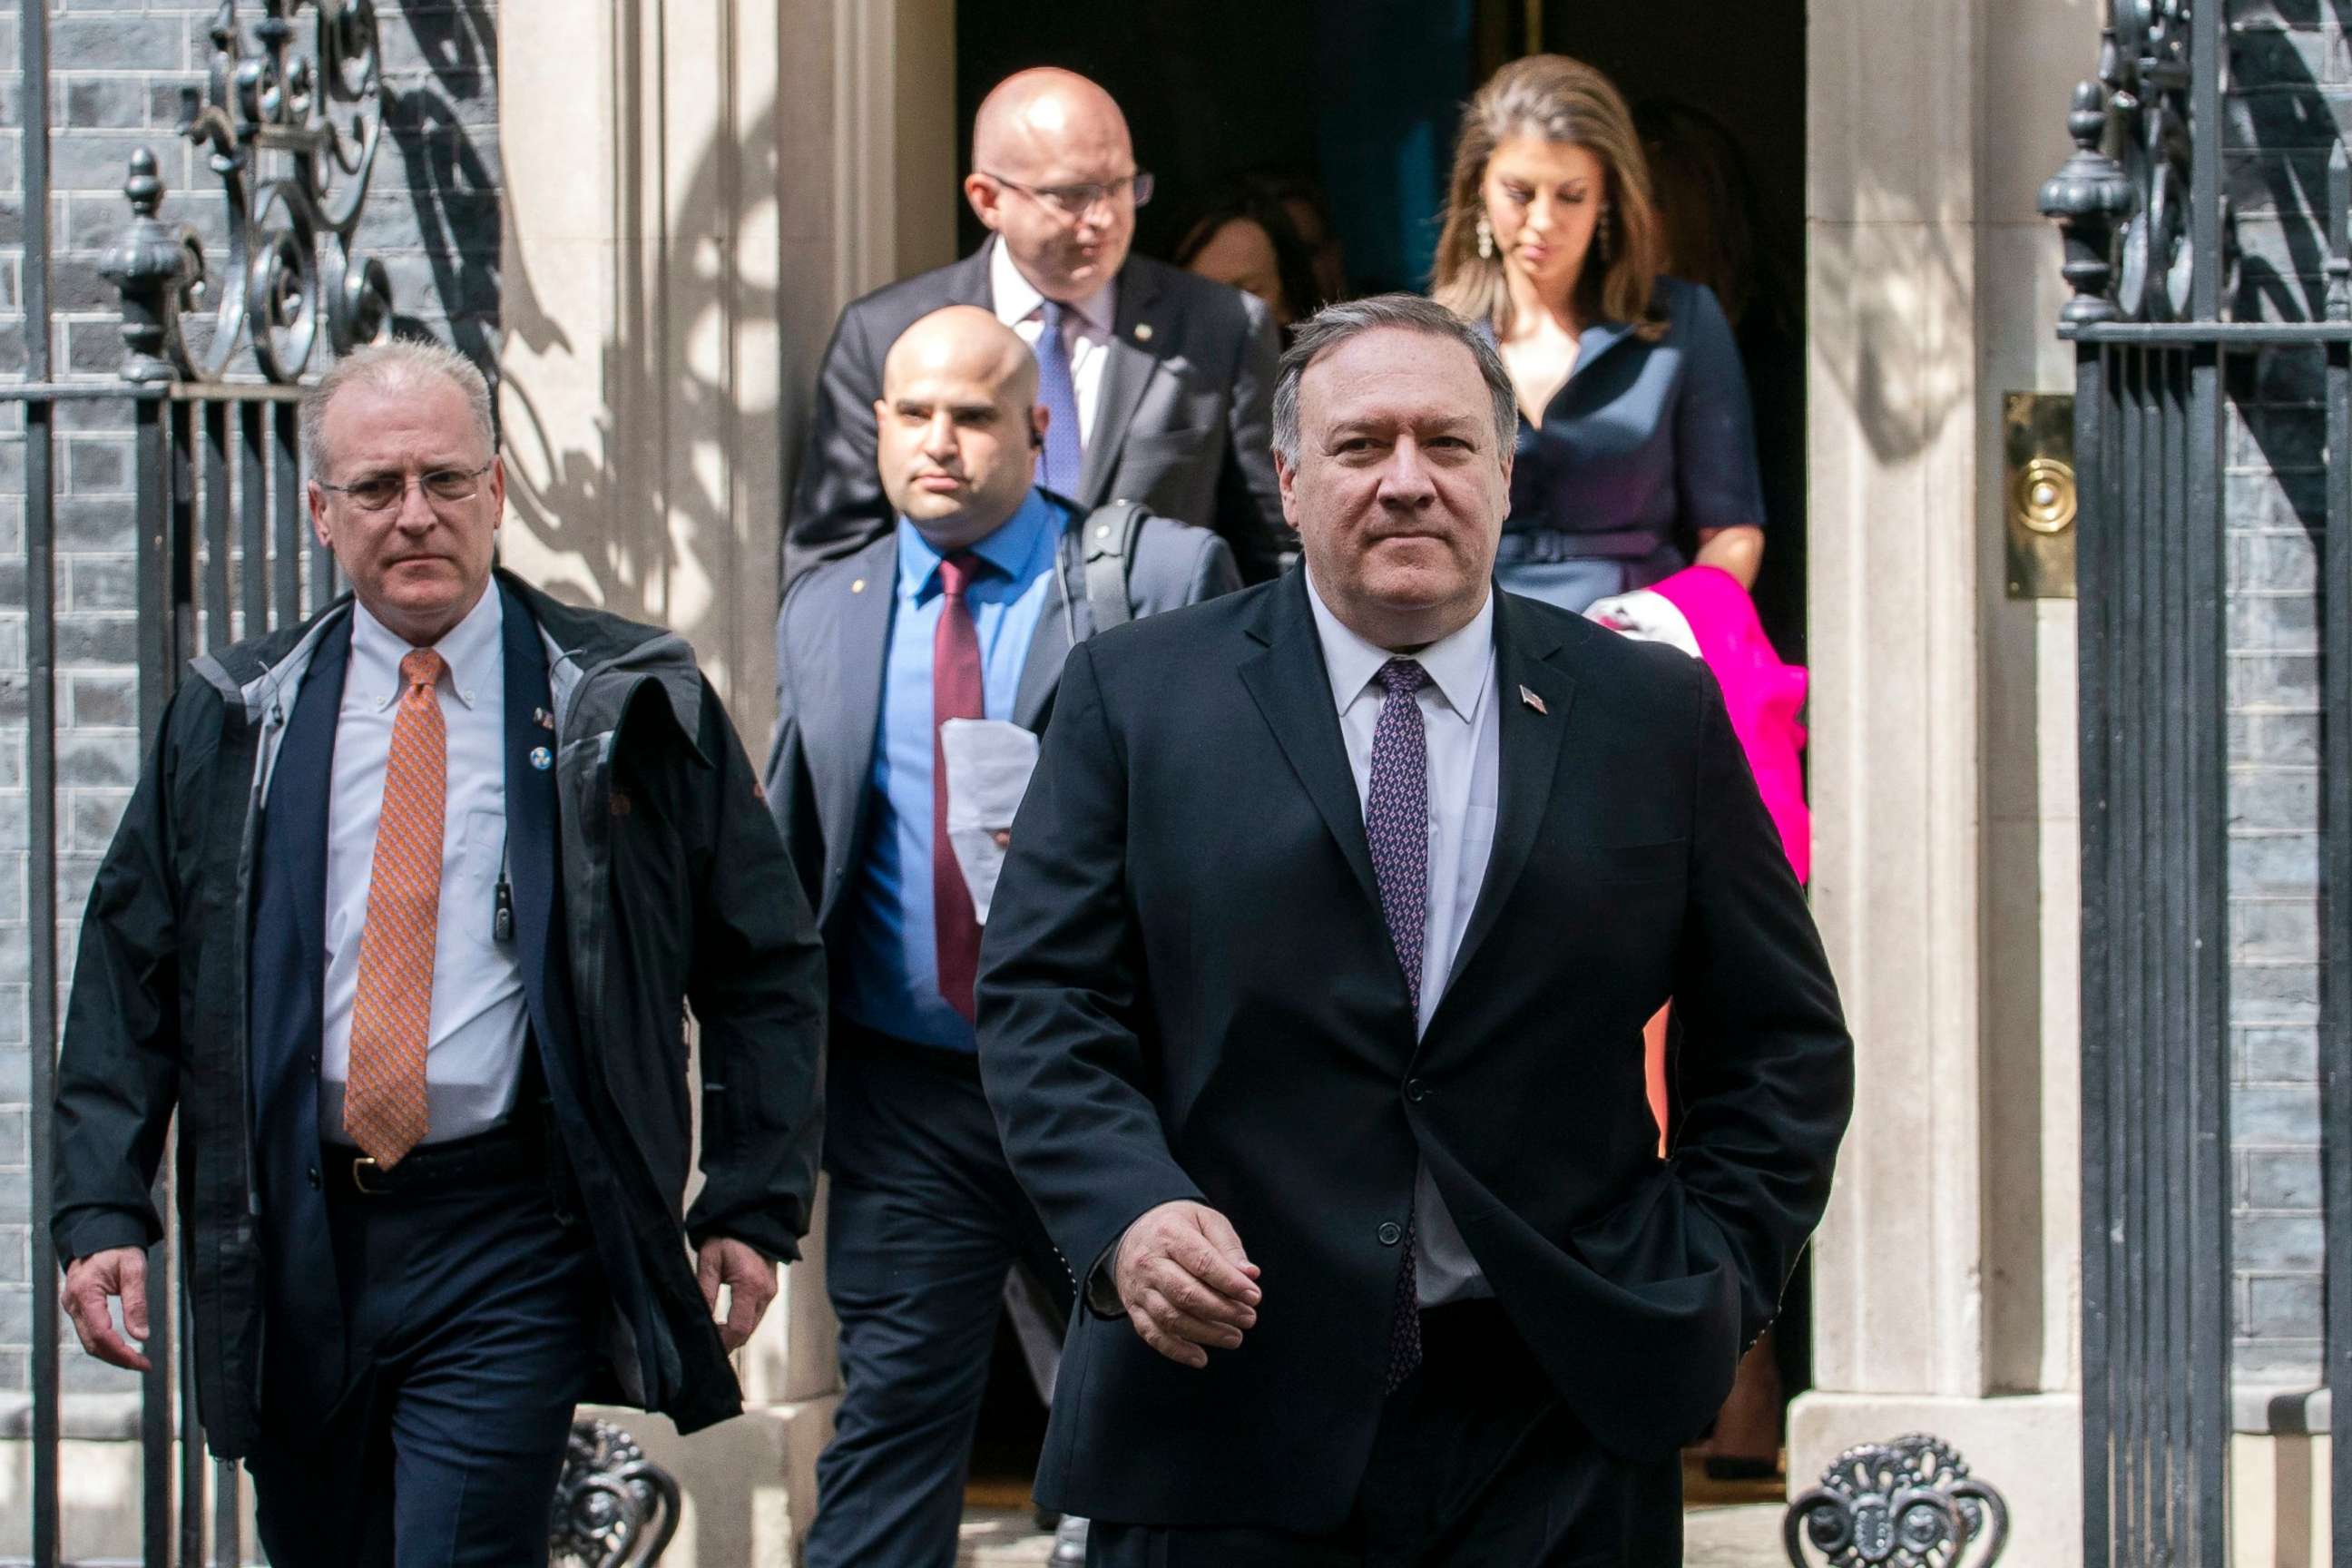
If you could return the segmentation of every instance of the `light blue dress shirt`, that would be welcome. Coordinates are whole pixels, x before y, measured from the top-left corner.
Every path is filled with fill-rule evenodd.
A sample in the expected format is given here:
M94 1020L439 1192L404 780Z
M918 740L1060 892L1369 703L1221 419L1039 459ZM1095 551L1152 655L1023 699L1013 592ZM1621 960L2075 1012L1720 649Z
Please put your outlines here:
M898 568L880 710L870 769L865 840L850 908L838 1013L866 1029L914 1043L968 1052L976 1050L975 1032L939 993L932 879L933 731L932 649L942 603L938 552L903 516L897 524ZM1054 565L1066 512L1033 488L1019 511L970 549L985 563L966 590L982 660L986 718L1010 719L1040 615L1060 613Z

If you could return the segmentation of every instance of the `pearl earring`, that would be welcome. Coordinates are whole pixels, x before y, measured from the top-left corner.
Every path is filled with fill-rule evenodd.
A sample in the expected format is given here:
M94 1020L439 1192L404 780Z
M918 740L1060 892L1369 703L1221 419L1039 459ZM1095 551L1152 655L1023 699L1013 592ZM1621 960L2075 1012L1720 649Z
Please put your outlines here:
M1477 219L1475 226L1477 254L1482 260L1491 260L1495 253L1493 232L1487 217L1483 215Z

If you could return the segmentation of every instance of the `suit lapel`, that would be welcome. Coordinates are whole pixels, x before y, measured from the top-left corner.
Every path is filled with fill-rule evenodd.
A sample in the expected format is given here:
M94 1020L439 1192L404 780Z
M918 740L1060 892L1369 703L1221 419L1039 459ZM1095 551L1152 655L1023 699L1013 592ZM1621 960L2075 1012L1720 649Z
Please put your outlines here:
M998 243L992 236L977 251L946 268L946 291L942 305L962 304L993 310L993 293L991 279L991 260L994 246Z
M341 702L348 675L352 617L346 615L341 625L322 640L305 676L281 748L268 805L275 818L272 850L286 853L297 892L293 904L305 975L314 993L321 987L324 965L323 923L326 897L333 763Z
M1239 671L1271 731L1376 909L1379 905L1378 889L1364 828L1362 808L1348 758L1307 594L1305 573L1294 570L1266 600L1266 609L1250 633L1266 647L1244 662Z
M1025 658L1011 716L1012 721L1035 731L1055 692L1072 646L1070 617L1082 617L1079 636L1091 635L1091 619L1071 532L1078 519L1068 516L1055 542L1052 570L1059 580L1049 586L1049 599L1040 611Z
M534 765L534 752L552 757L556 736L552 727L541 725L537 716L552 710L544 648L535 621L520 597L501 584L504 684L504 776L507 821L507 872L514 902L516 943L534 1018L544 1042L551 1037L542 989L553 932L557 871L555 862L557 803L553 768Z
M1087 443L1076 500L1090 509L1110 500L1110 484L1131 420L1158 366L1157 349L1176 341L1173 325L1156 314L1160 290L1150 267L1130 264L1120 274L1114 326L1098 393L1092 437Z
M796 621L808 630L793 658L796 702L827 860L825 890L846 883L841 875L855 849L860 808L872 758L881 700L897 577L897 535L894 528L809 592L828 595L830 603L796 605Z
M1570 725L1575 681L1555 660L1560 643L1530 617L1513 614L1510 596L1497 589L1496 613L1496 686L1492 697L1498 704L1498 804L1496 833L1486 872L1449 978L1464 973L1484 941L1492 933L1533 848L1539 829L1553 803L1553 783L1564 739Z

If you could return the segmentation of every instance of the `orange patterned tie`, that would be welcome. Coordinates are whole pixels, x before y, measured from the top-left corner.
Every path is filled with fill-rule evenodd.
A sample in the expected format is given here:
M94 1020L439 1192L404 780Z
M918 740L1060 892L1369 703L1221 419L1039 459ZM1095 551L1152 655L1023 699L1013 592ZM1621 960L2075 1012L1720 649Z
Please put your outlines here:
M423 1139L428 1129L425 1068L437 929L446 805L446 732L436 689L446 662L436 650L409 651L399 666L403 682L391 739L357 976L343 1117L345 1131L362 1150L389 1170Z

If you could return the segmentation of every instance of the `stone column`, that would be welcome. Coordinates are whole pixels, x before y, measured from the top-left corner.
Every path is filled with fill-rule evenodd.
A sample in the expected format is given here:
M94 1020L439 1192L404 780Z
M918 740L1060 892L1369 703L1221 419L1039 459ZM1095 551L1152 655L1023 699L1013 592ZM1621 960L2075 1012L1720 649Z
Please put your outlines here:
M500 411L511 506L501 540L505 563L554 594L677 628L691 640L755 755L773 725L772 636L782 515L818 363L841 304L884 281L951 259L954 240L953 0L675 0L583 7L570 0L504 0L500 112L508 165L530 171L507 205ZM822 1289L822 1219L758 1336L738 1359L748 1415L687 1439L642 1413L606 1410L686 1487L686 1521L667 1563L785 1565L814 1510L814 1459L828 1436L838 1387L832 1321Z
M1925 1428L1950 1441L2011 1500L2017 1533L2005 1562L2057 1564L2079 1558L2079 1410L2075 1395L2076 1167L2073 606L2009 601L2001 568L2000 394L2071 386L2071 363L2055 342L2056 247L2034 209L2035 188L2063 156L2067 89L2096 53L2096 7L2011 0L1824 0L1809 18L1811 773L1816 838L1813 898L1857 1039L1857 1107L1815 1258L1815 1384L1790 1413L1790 1488L1804 1489L1843 1447Z

